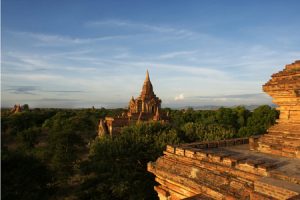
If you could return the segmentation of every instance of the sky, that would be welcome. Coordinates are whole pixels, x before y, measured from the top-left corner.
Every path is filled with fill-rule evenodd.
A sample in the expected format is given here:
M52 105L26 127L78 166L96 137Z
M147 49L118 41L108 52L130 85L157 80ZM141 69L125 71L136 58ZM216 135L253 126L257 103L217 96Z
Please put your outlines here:
M161 98L163 107L174 107L215 105L222 106L271 104L271 98L263 92L261 86L270 79L271 74L283 69L285 65L300 59L300 0L254 0L250 1L232 0L191 0L187 1L177 0L125 0L88 0L29 0L25 1L11 0L1 0L1 107L11 107L15 104L27 104L31 107L58 107L77 108L94 106L111 108L127 106L131 96L137 97L140 93L147 69L156 95Z

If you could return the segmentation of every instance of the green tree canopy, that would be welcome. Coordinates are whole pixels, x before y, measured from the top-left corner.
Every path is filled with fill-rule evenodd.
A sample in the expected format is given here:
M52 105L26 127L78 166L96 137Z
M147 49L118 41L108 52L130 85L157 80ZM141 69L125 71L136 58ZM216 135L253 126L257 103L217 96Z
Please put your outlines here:
M52 174L50 170L40 161L34 157L26 155L20 152L10 152L6 150L2 150L1 166L2 174L1 180L2 182L1 187L2 191L1 196L3 200L21 200L19 199L28 200L35 200L46 199L50 197L51 192Z

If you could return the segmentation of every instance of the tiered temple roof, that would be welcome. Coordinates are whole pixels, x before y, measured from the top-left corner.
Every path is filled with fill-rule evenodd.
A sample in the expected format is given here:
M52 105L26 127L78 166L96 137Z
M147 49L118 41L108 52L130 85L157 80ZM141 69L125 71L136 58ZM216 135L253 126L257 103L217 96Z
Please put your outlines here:
M143 86L142 91L140 95L140 99L144 99L142 100L154 98L157 96L154 93L152 83L151 83L148 70L147 69L146 76Z
M222 141L204 142L167 146L164 156L158 158L156 162L152 162L148 163L148 170L154 174L159 185L155 187L160 200L168 200L187 199L191 200L210 199L248 199L252 200L283 199L300 199L300 159L299 155L300 149L300 106L300 60L294 63L286 66L284 70L273 75L271 80L263 86L263 90L272 96L280 111L280 117L277 124L268 129L268 133L261 137L257 136L250 138L241 138Z

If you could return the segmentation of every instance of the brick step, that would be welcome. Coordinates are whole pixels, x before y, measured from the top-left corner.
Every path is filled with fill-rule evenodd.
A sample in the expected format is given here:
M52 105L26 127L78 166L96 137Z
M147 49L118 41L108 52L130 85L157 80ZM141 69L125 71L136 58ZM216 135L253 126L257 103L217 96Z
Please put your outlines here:
M300 141L287 141L281 140L280 142L276 141L268 140L262 140L261 139L260 144L265 144L270 146L274 146L275 148L278 147L278 149L282 147L282 148L285 147L289 147L294 148L296 149L300 147L299 142Z
M300 185L289 182L283 180L279 180L274 178L267 177L263 177L254 182L254 189L255 191L272 197L278 199L287 199L300 194Z
M268 133L273 133L271 132L275 133L290 134L288 133L294 134L298 134L296 135L300 134L300 129L298 128L292 128L288 130L274 129L270 129L272 128L268 129Z
M278 123L280 124L276 124L272 127L278 127L287 128L287 129L291 127L300 127L300 124L298 123L299 124L295 123Z
M281 139L265 138L261 138L258 143L262 144L266 144L270 146L287 147L289 147L297 149L297 147L300 147L300 140L292 139L283 138Z
M180 165L174 168L175 163L170 163L173 165L172 168L168 167L169 162L165 167L161 165L159 166L159 170L156 170L156 173L168 180L184 185L185 187L192 188L197 191L203 191L206 193L208 192L210 196L214 199L222 199L219 197L231 197L235 196L240 200L244 192L244 188L247 182L242 181L233 177L229 178L227 174L215 174L214 171L198 168L192 168L188 169L187 166L180 166ZM157 181L161 184L166 184L166 182Z
M269 134L276 135L293 135L295 137L300 137L300 131L296 130L288 131L281 131L269 130L268 132L268 136Z
M276 125L271 127L268 130L268 132L292 132L299 133L300 129L300 126L289 126L285 127Z
M262 143L258 145L257 150L264 153L276 155L287 157L293 158L297 157L297 148L289 147L291 146L287 147L285 145L285 147L277 145L275 146L274 144L273 146L270 144Z
M295 139L289 138L282 138L278 137L276 138L269 136L264 136L259 139L259 141L263 143L267 143L273 145L282 145L287 146L300 147L300 139L294 138Z
M298 131L268 131L268 134L266 135L282 135L287 136L296 137L300 138L300 132Z
M164 162L163 163L159 163L160 165L160 169L164 169L162 170L167 171L170 173L179 175L184 177L188 177L192 179L199 181L207 183L205 184L213 185L217 187L222 187L220 186L225 185L229 184L229 180L226 178L228 178L226 174L223 174L217 171L213 171L208 169L198 167L194 167L194 168L184 165L177 163L177 165L174 161L168 160L164 160Z
M288 174L284 173L281 171L277 169L273 169L275 170L270 171L268 177L274 178L280 180L281 180L292 183L297 184L298 184L300 188L300 176Z
M277 135L269 134L265 134L267 135L263 135L260 139L261 140L263 138L272 140L272 138L275 142L277 140L280 141L300 141L300 137L291 137L291 135L287 136L283 135Z
M276 137L280 137L291 138L300 139L300 134L292 133L285 133L279 132L281 133L277 132L270 132L267 134L265 135L268 135Z
M200 161L200 166L206 163L215 164L216 166L231 167L235 168L245 173L249 173L257 175L265 176L268 171L276 167L276 162L273 160L262 159L258 157L250 157L246 154L235 152L227 152L221 149L217 150L218 149L211 150L207 149L203 149L199 151L195 151L194 149L185 149L184 152L180 151L180 153L177 148L176 154L180 156L184 156L195 159ZM168 161L168 158L163 161L168 163L168 166L172 166L174 168L173 164L168 162L175 162L173 161ZM217 172L219 167L216 167L216 172ZM215 169L209 168L213 171ZM158 164L161 161L157 161Z
M282 145L283 141L282 139L278 139L265 137L263 137L259 139L258 143L265 143L269 145Z
M280 150L284 150L282 149L289 148L294 150L292 151L296 151L300 149L300 147L298 143L291 143L285 144L283 140L282 143L275 143L271 141L265 140L262 141L260 141L259 140L258 145L263 146L267 146L273 149Z

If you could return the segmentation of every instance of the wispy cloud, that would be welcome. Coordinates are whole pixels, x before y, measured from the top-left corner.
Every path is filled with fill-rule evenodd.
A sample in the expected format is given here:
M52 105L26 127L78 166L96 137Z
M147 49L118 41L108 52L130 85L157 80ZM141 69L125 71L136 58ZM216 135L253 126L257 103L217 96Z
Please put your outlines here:
M185 97L185 101L181 101L177 100L169 102L170 105L176 107L185 106L189 105L190 106L203 106L207 105L218 106L227 106L248 105L254 105L267 104L271 105L272 104L271 97L265 94L261 93L253 94L255 93L251 94L243 94L223 95L201 96L187 96ZM187 105L186 102L190 102Z
M23 94L36 95L42 93L40 92L53 93L82 93L86 91L78 90L52 90L42 89L41 87L33 86L4 86L7 88L4 90L11 92L9 93L18 94Z
M207 96L190 96L186 98L194 101L197 100L200 102L212 102L227 105L232 105L241 104L245 105L258 104L271 104L271 97L264 93L253 93L249 94L237 94L227 95Z
M75 90L45 90L45 92L60 93L82 93L85 91Z
M98 70L94 67L74 67L66 66L68 67L64 67L63 69L71 71L84 72L92 72Z
M37 90L38 92L38 87L34 86L12 86L7 89L5 90L15 94L23 94L36 95Z
M122 39L123 39L129 36L123 35L111 35L95 37L87 38L80 38L68 36L60 35L54 35L41 33L25 32L17 32L14 31L10 32L18 36L26 38L31 38L41 42L35 45L40 46L46 45L50 46L73 45L88 44L96 42L111 40Z
M73 99L59 98L43 98L39 100L43 101L47 101L50 102L48 101L52 102L50 101L55 102L69 102L78 101L78 99Z
M197 51L177 51L175 52L171 52L160 55L159 58L164 59L169 59L179 57L194 55Z
M170 27L171 26L159 25L154 25L150 24L133 22L128 20L121 20L111 19L113 20L109 20L91 21L86 23L87 28L88 27L104 27L102 26L111 27L115 27L126 28L138 31L148 31L160 33L169 34L182 38L191 38L199 35L199 33L186 29Z
M188 98L198 98L203 99L220 98L233 98L231 99L235 98L239 99L244 98L256 98L261 97L265 97L269 96L264 93L252 93L250 94L238 94L226 95L210 96L193 96Z
M156 94L166 103L205 104L218 103L222 104L246 102L269 102L269 98L261 94L254 94L261 91L261 85L270 78L271 74L281 69L286 64L299 58L300 53L298 49L293 48L287 49L276 48L266 43L260 43L229 39L215 35L202 33L197 29L187 28L176 23L164 24L154 24L146 22L119 20L101 20L88 22L82 28L90 32L81 37L73 36L70 32L65 35L58 32L54 34L33 32L13 32L9 34L10 40L18 40L19 49L12 46L3 52L2 69L3 86L10 90L4 90L4 101L12 102L24 96L39 100L37 96L48 98L49 102L64 93L71 97L77 98L89 105L98 99L100 104L111 105L118 102L126 102L131 95L138 95L146 67L150 70ZM24 87L9 88L10 85L23 85ZM243 94L246 90L250 94ZM175 42L169 40L179 39ZM35 85L39 87L26 87ZM56 101L58 105L63 102ZM202 94L207 96L198 96Z
M22 80L39 81L56 81L63 80L63 76L54 74L39 74L35 73L29 74L29 73L27 74L3 74L3 78L15 80Z
M80 65L80 66L74 64L74 66L69 66L72 64L65 64L65 59L71 58L75 60L80 57L81 52L67 52L59 54L60 53L54 54L34 54L18 52L7 52L5 59L2 64L6 73L14 71L25 72L38 72L43 71L45 72L51 70L56 70L56 72L65 71L69 71L81 73L86 72L93 72L97 70L95 67L89 67L91 66L84 67ZM49 75L43 74L41 77L47 76L46 79L49 79Z
M210 78L214 77L214 79L218 78L224 80L228 80L229 76L228 75L225 71L218 70L216 69L212 69L209 67L198 66L186 65L171 64L155 63L152 64L150 63L144 65L147 66L152 65L155 67L165 69L167 70L180 72L183 74L188 74L192 76L197 76L203 78Z

